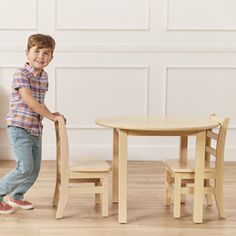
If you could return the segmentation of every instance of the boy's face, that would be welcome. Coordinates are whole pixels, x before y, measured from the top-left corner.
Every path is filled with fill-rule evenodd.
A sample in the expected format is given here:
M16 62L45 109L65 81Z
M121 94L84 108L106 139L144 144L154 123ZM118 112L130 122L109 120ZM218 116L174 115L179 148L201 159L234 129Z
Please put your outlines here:
M34 69L35 71L40 72L42 71L44 67L45 67L49 64L53 57L52 52L50 48L39 48L36 46L33 47L26 51L26 55L28 59L29 63Z

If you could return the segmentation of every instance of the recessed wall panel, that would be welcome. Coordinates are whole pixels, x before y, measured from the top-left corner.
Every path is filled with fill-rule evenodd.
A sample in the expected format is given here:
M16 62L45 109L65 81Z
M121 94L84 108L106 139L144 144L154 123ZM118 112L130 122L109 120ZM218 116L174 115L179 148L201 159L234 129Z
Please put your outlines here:
M16 29L14 30L21 29L36 29L37 27L37 0L8 0L6 1L1 1L0 12L0 30L3 29Z
M56 109L66 115L68 120L68 125L72 127L95 127L95 119L105 116L128 114L147 114L147 91L148 85L147 68L111 68L107 67L103 68L89 68L56 68Z
M92 30L101 29L111 29L115 30L130 29L139 29L141 30L148 29L149 25L149 0L106 0L101 0L97 1L91 0L56 0L56 29L68 29L66 30L75 29L81 30L86 29Z
M236 14L235 16L236 8L236 0L168 0L168 9L167 13L168 21L167 29L171 30L223 30L232 29L236 30Z
M231 117L231 126L235 126L236 122L236 111L234 108L234 104L236 104L235 88L236 68L168 68L167 73L166 94L166 111L167 115L172 116L208 117L210 113L216 113L220 117Z
M1 106L0 113L0 128L5 128L6 126L6 122L5 117L9 109L10 94L11 90L11 86L13 75L16 69L17 68L8 68L0 67L0 102Z

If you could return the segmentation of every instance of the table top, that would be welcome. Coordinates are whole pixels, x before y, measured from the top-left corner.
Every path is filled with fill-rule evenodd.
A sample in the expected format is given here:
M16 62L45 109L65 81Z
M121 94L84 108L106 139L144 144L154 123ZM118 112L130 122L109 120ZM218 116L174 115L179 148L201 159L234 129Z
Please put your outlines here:
M218 122L207 119L197 119L183 118L165 117L149 115L150 116L144 115L127 115L123 116L115 116L100 118L95 121L97 125L104 126L104 127L122 129L126 130L161 131L188 131L192 130L192 131L196 130L198 131L210 129L217 127L219 125Z

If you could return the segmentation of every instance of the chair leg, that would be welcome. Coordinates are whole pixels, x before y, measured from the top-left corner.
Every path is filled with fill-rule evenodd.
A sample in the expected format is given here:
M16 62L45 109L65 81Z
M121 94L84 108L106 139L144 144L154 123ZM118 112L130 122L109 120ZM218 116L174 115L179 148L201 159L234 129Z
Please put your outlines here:
M100 193L96 193L95 196L95 205L99 205L101 202ZM95 186L101 186L100 180L95 182Z
M217 180L216 178L215 187L216 187L215 198L218 211L218 213L221 219L222 218L226 218L225 214L224 205L224 201L223 186L223 182L221 180Z
M108 173L104 176L103 181L103 188L102 203L102 215L103 217L107 217L108 215L109 199L109 175Z
M52 202L52 206L54 207L58 205L59 195L59 183L57 180L55 187L54 194Z
M181 204L185 204L186 200L186 194L181 194ZM185 183L181 183L181 187L185 187L188 185Z
M213 205L212 194L210 193L206 194L205 193L205 197L207 206L212 206ZM209 179L205 179L204 182L204 186L206 187L210 187L210 180Z
M174 180L174 210L173 217L176 218L180 218L180 213L181 197L181 174L179 173L175 173Z
M68 191L69 191L68 187L64 188L61 184L60 188L59 199L57 208L56 217L58 219L63 218L63 213L67 202L68 196Z
M166 206L170 206L171 204L171 188L170 190L171 182L171 176L168 170L167 169L166 167L165 169L165 204Z

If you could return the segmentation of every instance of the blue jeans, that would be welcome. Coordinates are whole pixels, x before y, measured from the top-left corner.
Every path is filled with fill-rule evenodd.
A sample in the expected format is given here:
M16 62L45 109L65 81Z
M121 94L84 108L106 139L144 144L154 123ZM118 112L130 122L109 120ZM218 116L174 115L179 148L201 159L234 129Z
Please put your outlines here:
M7 127L8 137L16 162L16 168L10 172L0 180L0 202L4 196L9 194L13 199L19 200L23 199L24 193L33 185L37 178L40 170L41 158L41 145L42 141L41 136L34 136L29 134L25 129L12 126Z

